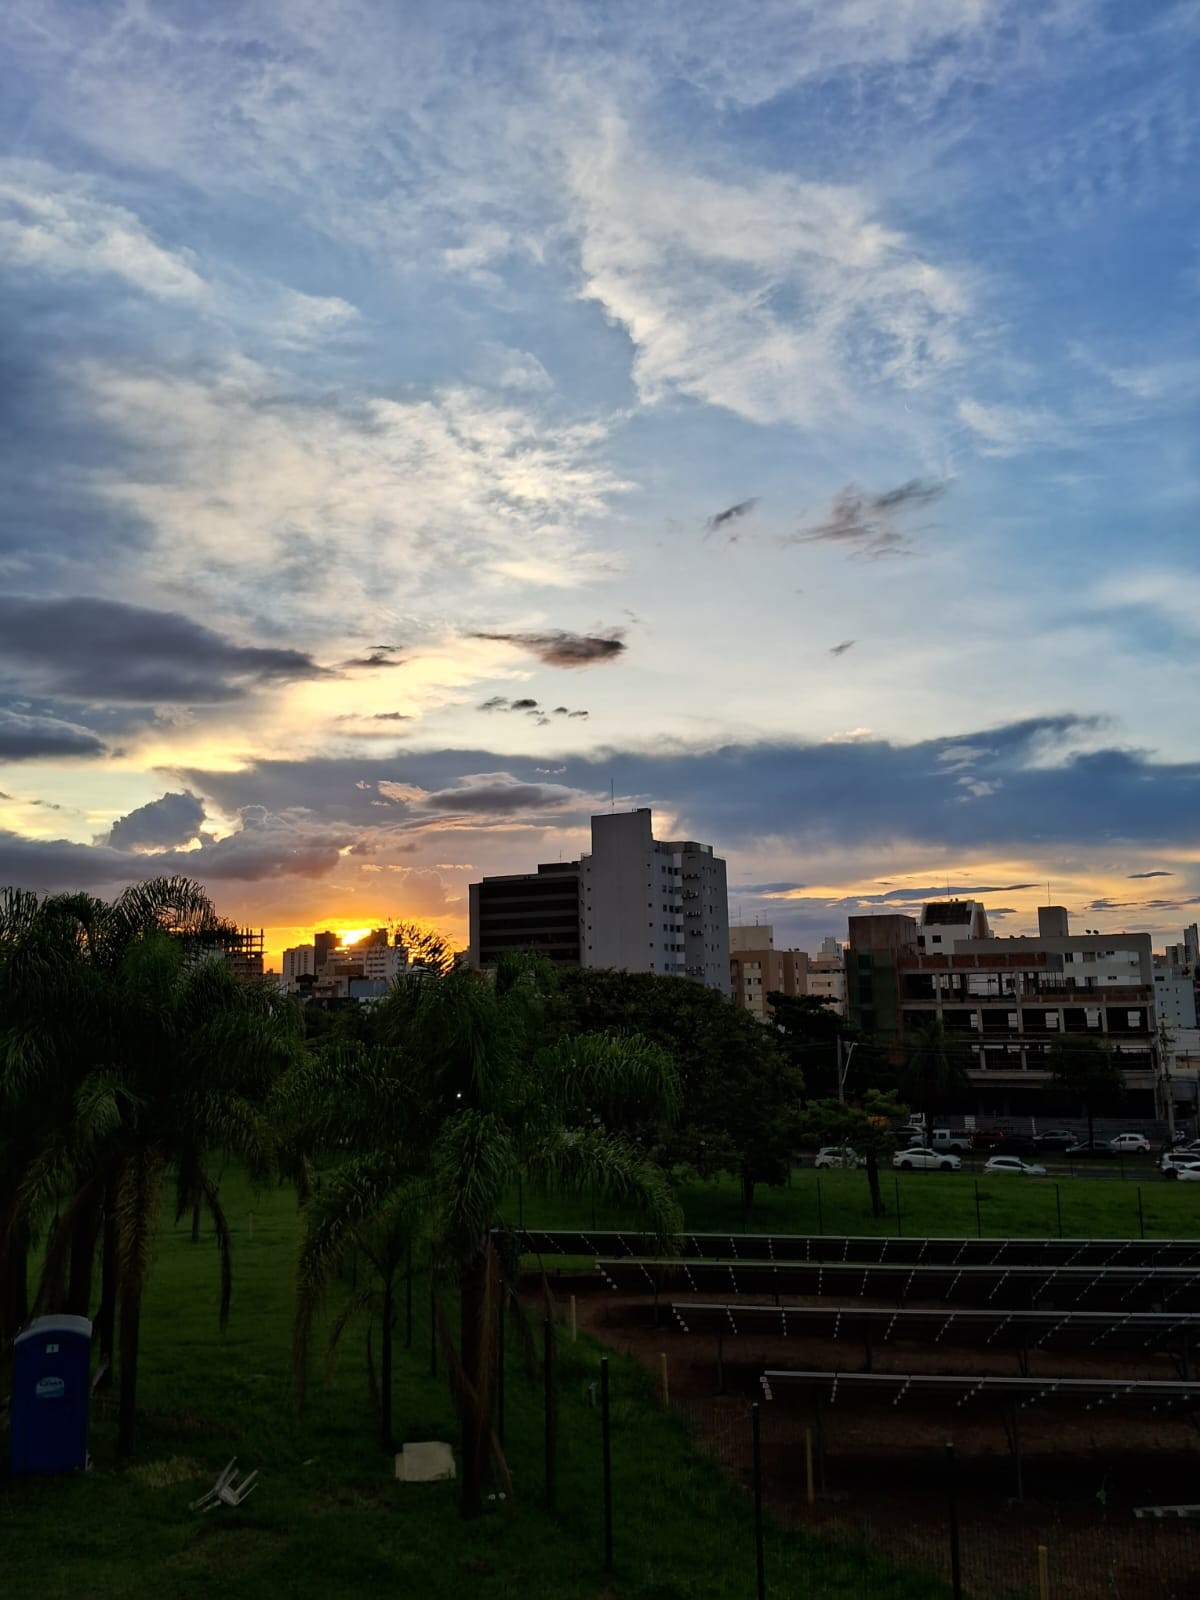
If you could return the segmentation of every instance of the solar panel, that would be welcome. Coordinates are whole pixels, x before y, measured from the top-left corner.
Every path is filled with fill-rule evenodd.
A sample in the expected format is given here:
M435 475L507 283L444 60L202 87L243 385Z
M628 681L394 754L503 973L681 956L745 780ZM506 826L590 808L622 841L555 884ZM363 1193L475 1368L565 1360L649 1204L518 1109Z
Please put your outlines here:
M1002 1309L1035 1309L1200 1312L1200 1272L1186 1268L895 1264L842 1262L767 1262L623 1257L597 1260L596 1267L612 1288L633 1292L687 1291L739 1295L859 1297L892 1300L942 1301Z
M761 1375L762 1389L768 1402L807 1397L832 1405L867 1398L874 1406L888 1400L894 1406L936 1402L943 1415L950 1399L958 1409L972 1404L1022 1408L1038 1405L1071 1406L1088 1411L1115 1410L1154 1412L1171 1410L1192 1412L1200 1408L1200 1383L1169 1380L1131 1380L1019 1377L768 1370Z
M839 1261L968 1265L1021 1264L1071 1266L1200 1266L1200 1239L1151 1240L1093 1239L904 1238L873 1236L689 1233L680 1237L678 1253L681 1258L759 1261ZM523 1247L529 1252L545 1256L647 1257L658 1252L658 1241L635 1230L522 1230Z
M814 1337L881 1344L906 1341L959 1346L966 1345L1019 1350L1046 1349L1082 1351L1093 1349L1146 1350L1175 1349L1200 1335L1200 1317L1145 1312L1116 1315L1106 1312L1020 1311L874 1308L857 1305L813 1306L778 1306L732 1302L713 1303L675 1302L670 1309L681 1331L690 1335L781 1337Z

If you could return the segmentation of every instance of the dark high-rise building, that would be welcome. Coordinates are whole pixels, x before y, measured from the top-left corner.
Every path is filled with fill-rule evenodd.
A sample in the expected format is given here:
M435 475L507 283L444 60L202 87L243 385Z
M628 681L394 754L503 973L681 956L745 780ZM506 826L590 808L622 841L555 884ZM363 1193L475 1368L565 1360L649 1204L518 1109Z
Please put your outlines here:
M323 968L331 953L338 947L339 941L336 933L327 930L314 934L314 968L317 975L321 974Z
M578 862L540 864L535 873L488 877L470 886L470 964L477 968L492 965L505 951L532 951L562 965L580 965L580 869Z

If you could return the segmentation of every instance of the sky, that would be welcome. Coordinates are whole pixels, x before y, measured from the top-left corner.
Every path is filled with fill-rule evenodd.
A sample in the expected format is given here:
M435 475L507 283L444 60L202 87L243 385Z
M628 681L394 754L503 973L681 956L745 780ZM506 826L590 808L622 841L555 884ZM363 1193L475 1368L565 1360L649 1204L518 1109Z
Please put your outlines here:
M1048 894L1081 928L1146 929L1171 942L1200 909L1199 518L1200 504L1200 6L1193 0L521 0L243 0L9 0L0 10L0 883L104 893L163 871L200 877L224 914L265 929L272 954L316 928L418 919L465 943L468 882L579 854L594 811L651 805L657 835L710 841L728 860L733 920L772 922L778 944L813 948L859 910L911 909L948 890L984 899L998 932L1028 932Z

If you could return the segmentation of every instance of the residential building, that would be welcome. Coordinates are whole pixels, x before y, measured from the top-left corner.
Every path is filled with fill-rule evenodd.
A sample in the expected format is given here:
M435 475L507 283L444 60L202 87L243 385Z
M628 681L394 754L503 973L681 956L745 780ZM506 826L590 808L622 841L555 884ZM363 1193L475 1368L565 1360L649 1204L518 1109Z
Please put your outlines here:
M654 840L649 809L593 816L590 852L574 862L539 865L535 873L488 877L469 887L471 966L488 967L506 949L539 951L560 964L655 972L694 979L730 995L729 932L725 861L715 855L712 846L694 841Z
M475 968L491 966L504 951L533 951L560 965L580 965L580 863L573 862L539 865L534 873L489 877L469 886L470 943L467 961Z
M361 952L364 981L368 983L382 983L385 987L408 968L408 955L403 946L396 944L381 944L364 942Z
M845 954L846 1002L848 1013L864 1032L887 1048L899 1043L901 1027L898 963L917 952L918 921L908 914L888 912L851 916L849 920L849 939Z
M741 1009L748 1010L764 1023L772 1013L766 996L773 991L791 995L806 993L809 958L806 952L797 950L778 951L774 949L773 926L757 924L729 928L731 985L733 1002Z
M694 841L658 841L653 838L651 810L641 807L633 812L602 814L592 818L592 851L580 860L582 902L581 961L583 966L663 973L692 979L731 996L726 864L709 845Z
M338 935L329 929L314 934L315 966L314 971L319 974L333 951L337 949L339 945Z
M315 945L307 944L283 950L282 965L282 986L287 993L297 993L301 987L298 980L303 976L316 976L316 954Z
M940 902L926 907L920 924L928 943L897 954L894 967L899 989L899 1039L936 1017L965 1053L978 1111L1007 1115L1040 1111L1044 1103L1040 1093L1048 1081L1047 1057L1055 1041L1068 1035L1102 1039L1111 1047L1126 1079L1130 1115L1156 1115L1162 1108L1151 942L1149 934L1070 934L1064 907L1041 907L1037 937L961 936L963 928L987 927L982 907L976 905L967 923L961 915L966 902ZM931 949L931 929L953 928L954 943Z
M846 993L846 982L844 953L836 938L831 936L824 939L816 956L807 958L806 967L807 993L826 1002L829 1008L841 1015L845 1015Z

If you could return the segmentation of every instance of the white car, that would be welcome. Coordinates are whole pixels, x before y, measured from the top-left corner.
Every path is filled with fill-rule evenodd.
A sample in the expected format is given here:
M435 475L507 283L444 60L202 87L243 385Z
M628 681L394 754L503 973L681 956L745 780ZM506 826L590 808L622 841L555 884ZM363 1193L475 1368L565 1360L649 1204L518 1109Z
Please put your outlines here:
M1115 1153L1149 1153L1152 1147L1150 1141L1143 1134L1127 1132L1118 1135L1109 1141L1109 1147Z
M983 1169L985 1173L1021 1173L1033 1176L1046 1176L1046 1168L1040 1164L1024 1162L1020 1157L1000 1155L990 1158L985 1164Z
M821 1147L814 1164L817 1169L854 1169L860 1165L862 1158L850 1147Z
M961 1159L956 1155L940 1152L925 1148L914 1148L910 1147L895 1153L892 1162L893 1167L902 1170L929 1170L956 1171L961 1168Z
M1160 1165L1165 1178L1200 1182L1200 1156L1180 1155L1168 1155L1163 1156Z

